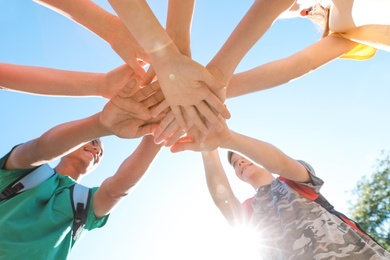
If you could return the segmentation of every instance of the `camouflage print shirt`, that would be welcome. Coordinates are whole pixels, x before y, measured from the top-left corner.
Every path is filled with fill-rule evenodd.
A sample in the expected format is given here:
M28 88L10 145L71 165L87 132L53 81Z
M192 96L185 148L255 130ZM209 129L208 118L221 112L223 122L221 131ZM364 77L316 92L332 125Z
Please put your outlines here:
M279 260L289 259L294 260L332 260L336 259L365 260L390 259L390 254L372 240L360 234L346 224L336 216L330 213L315 202L304 197L294 190L286 183L277 178L270 184L259 188L252 200L253 211L250 222L257 232L258 236L258 246L259 255L265 260L270 260L274 259ZM300 161L308 170L311 175L313 182L301 184L309 187L318 192L323 184L322 180L314 175L314 171L307 163Z

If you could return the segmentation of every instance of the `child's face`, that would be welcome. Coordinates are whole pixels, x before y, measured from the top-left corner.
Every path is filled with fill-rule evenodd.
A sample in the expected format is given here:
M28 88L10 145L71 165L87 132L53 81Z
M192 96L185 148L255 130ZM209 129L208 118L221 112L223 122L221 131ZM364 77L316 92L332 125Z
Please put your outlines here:
M103 155L103 150L101 141L98 139L92 141L87 143L79 148L68 155L74 158L78 158L77 161L82 162L81 165L85 165L82 167L85 168L85 172L90 172L92 171L98 166Z
M248 181L259 166L255 165L250 161L244 157L235 153L234 152L231 158L231 164L233 167L238 178L243 181L248 182Z

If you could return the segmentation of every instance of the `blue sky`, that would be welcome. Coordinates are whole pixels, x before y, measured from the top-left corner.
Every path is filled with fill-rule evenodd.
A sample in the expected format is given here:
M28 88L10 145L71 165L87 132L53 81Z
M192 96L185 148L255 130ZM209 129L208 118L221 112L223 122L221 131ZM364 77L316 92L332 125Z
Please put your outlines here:
M390 125L388 117L390 89L390 53L379 51L373 59L366 61L337 60L300 79L276 88L226 101L232 115L227 124L235 131L272 143L294 158L305 160L313 166L318 176L326 181L322 192L338 210L347 213L348 201L353 199L349 192L360 178L373 172L373 166L383 150L388 150L390 146ZM193 152L171 154L168 149L163 149L144 178L136 188L111 215L108 223L103 229L95 230L86 235L73 252L70 259L132 259L136 260L173 259L214 259L242 257L241 243L248 243L243 238L230 230L224 219L212 202L207 191L200 154ZM80 71L106 72L122 64L122 60L111 50L109 45L84 28L64 17L32 1L0 1L0 62L39 66ZM79 119L97 113L104 105L107 100L99 98L69 98L47 97L0 91L0 112L2 120L0 124L0 154L5 154L16 144L35 138L50 128L63 122ZM212 58L250 6L252 1L216 1L197 0L192 29L192 53L195 60L205 65ZM237 72L292 54L319 39L320 33L312 23L304 19L279 20L245 57L237 68ZM97 186L106 178L114 173L120 164L137 146L139 139L125 140L114 137L104 137L106 154L99 168L81 182L86 185ZM233 172L224 161L237 196L243 200L252 195L253 189L235 180ZM166 1L148 1L161 22L165 25ZM94 1L112 13L112 10L105 0ZM226 158L226 152L221 150L221 157Z

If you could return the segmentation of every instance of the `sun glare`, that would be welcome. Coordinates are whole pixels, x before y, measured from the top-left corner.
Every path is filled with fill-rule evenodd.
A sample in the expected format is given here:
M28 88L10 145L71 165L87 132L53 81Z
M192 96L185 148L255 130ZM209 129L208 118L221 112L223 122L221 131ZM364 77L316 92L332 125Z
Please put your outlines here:
M258 241L254 232L248 228L241 227L239 228L233 228L228 225L214 225L212 220L210 226L204 228L208 231L204 233L204 229L200 230L195 227L190 227L176 226L171 233L166 235L166 240L161 243L158 248L155 249L155 254L153 259L180 259L193 260L204 259L217 260L221 259L232 260L242 259L249 260L257 260L261 259L257 252L257 245L256 241ZM173 237L177 234L181 234L174 229L186 229L189 235L185 237Z

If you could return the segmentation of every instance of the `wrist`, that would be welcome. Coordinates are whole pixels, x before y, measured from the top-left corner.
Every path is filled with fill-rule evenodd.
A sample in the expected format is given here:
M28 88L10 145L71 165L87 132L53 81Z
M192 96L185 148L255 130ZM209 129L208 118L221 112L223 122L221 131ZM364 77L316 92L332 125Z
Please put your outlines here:
M215 78L217 80L224 86L227 86L232 76L232 75L227 74L223 69L223 66L215 63L209 63L206 67L206 68Z
M156 43L153 49L147 52L147 53L156 72L161 68L162 68L173 61L177 59L177 57L181 55L178 49L171 39L169 40L171 41L167 42L161 41Z
M99 137L111 135L113 134L113 132L110 127L110 125L105 122L105 115L103 115L104 111L102 111L92 116L91 117L92 123L95 127L93 128L96 136Z
M107 89L108 84L107 73L97 73L95 77L94 76L93 85L95 90L96 96L99 96L105 98L110 98L106 92L105 92L108 88Z
M234 145L234 141L237 134L233 131L229 130L229 135L230 133L229 137L224 140L220 145L221 148L231 150L235 150L233 149Z

